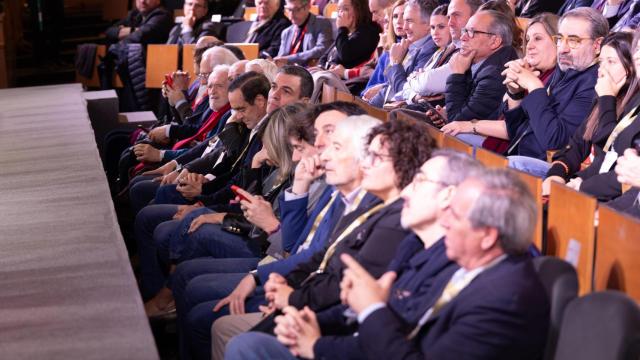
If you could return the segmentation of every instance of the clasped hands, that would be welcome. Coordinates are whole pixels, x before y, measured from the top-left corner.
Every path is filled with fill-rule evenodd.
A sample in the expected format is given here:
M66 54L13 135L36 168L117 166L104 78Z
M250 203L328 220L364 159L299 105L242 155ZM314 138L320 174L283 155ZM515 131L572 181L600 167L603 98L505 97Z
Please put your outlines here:
M545 86L539 78L540 74L540 71L534 69L523 59L511 60L505 64L505 70L501 73L505 78L503 84L507 86L508 91L513 94L519 93L523 91L528 91L529 93L539 88L543 88Z

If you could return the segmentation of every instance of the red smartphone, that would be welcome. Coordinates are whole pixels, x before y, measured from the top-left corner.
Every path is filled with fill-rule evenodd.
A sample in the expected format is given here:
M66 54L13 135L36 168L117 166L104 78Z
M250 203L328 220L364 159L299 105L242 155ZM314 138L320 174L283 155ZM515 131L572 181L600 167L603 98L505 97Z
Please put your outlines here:
M165 80L167 84L169 87L173 87L173 80L171 75L169 74L165 74L164 77L165 75Z
M238 192L239 188L240 190L241 188L235 185L231 185L231 189L234 193L234 194L240 198L240 200L249 201L250 203L250 200Z

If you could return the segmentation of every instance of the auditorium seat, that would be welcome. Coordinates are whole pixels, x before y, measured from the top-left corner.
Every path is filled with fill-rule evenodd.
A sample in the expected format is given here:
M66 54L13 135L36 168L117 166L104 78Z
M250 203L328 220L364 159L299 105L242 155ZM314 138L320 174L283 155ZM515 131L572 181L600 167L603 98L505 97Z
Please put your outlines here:
M445 134L442 143L442 148L448 148L453 149L457 151L463 152L473 156L473 147L460 140L455 137Z
M252 23L251 21L241 21L231 25L227 28L226 37L226 43L241 43L245 41L247 37L247 35Z
M599 210L599 219L598 223L595 268L595 290L619 290L623 291L635 300L640 302L640 243L638 239L640 232L640 221L625 214L620 213L603 205Z
M595 245L595 235L594 222L597 203L596 199L557 182L552 182L548 209L546 254L562 258L575 266L578 274L581 295L591 292L592 286L593 268Z
M331 86L324 82L322 92L321 101L323 104L330 103L336 101L336 91L335 87Z
M527 185L533 196L536 202L537 217L533 240L534 245L536 246L541 253L546 254L546 245L544 240L543 225L543 209L542 186L542 180L539 178L524 172L513 169L510 171L514 171L523 182Z
M585 360L627 360L640 358L640 310L635 302L624 294L616 291L603 291L589 294L571 301L566 308L563 318L554 359L559 360L572 360L576 359Z
M533 264L547 292L550 303L550 324L549 331L545 348L545 359L551 359L555 352L559 331L561 325L564 312L568 303L577 297L578 287L578 281L576 272L572 265L558 258L549 256L543 256L534 259Z
M358 97L354 97L354 99L355 103L361 107L366 111L368 115L372 116L385 122L388 121L388 112L383 109L378 108L371 105L362 99Z
M476 159L489 168L505 168L508 166L508 162L507 158L501 155L495 153L486 149L480 147L476 148L475 155Z
M147 47L146 72L145 77L145 86L148 88L161 88L165 74L170 74L178 69L178 53L179 49L178 45L167 45L149 44Z

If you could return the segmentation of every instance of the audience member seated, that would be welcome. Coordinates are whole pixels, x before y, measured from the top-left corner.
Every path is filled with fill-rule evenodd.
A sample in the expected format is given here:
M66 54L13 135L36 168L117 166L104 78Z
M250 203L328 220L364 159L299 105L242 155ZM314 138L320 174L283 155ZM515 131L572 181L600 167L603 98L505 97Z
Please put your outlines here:
M368 102L386 85L387 79L385 74L389 61L389 51L392 45L399 41L406 36L404 29L404 11L406 0L398 0L392 5L390 18L387 22L387 26L381 39L382 45L382 53L378 58L374 69L361 95L364 100Z
M179 320L190 348L196 353L206 352L206 358L211 358L211 325L218 317L228 314L240 314L259 311L258 305L264 301L262 284L266 283L272 271L285 276L299 264L308 260L326 245L330 234L336 230L341 218L353 212L362 213L377 203L376 198L371 195L364 196L364 191L360 189L361 174L346 168L335 168L342 175L335 184L332 177L328 179L329 187L318 186L318 182L323 183L319 151L327 146L328 137L337 123L354 114L364 114L363 110L350 103L332 103L327 105L321 105L304 115L319 113L314 125L317 130L316 147L304 143L305 153L299 155L301 163L297 167L292 186L280 200L282 245L291 255L275 254L280 260L268 256L261 261L256 270L249 274L246 272L256 268L257 258L251 267L242 267L248 260L238 259L196 259L178 265L171 284L175 296ZM322 194L309 214L307 209L319 190ZM222 354L223 348L217 350L214 345L213 352ZM298 119L294 122L303 121L308 123L310 119ZM290 137L292 144L302 145ZM349 150L345 149L345 156L349 156ZM306 132L314 132L311 127ZM247 208L247 212L257 210Z
M430 36L430 20L431 14L435 8L436 3L430 0L409 0L404 7L403 21L406 38L392 45L389 51L389 65L386 71L387 82L370 101L372 105L380 108L397 93L402 90L403 86L407 81L407 77L414 71L423 67L432 56L436 49L435 45Z
M592 8L602 13L602 15L607 19L610 28L613 28L618 22L625 14L629 13L631 3L635 0L596 0L591 4L591 8ZM614 30L618 31L619 29Z
M385 284L385 289L390 289L389 307L406 323L415 326L423 313L425 304L429 298L425 296L432 287L434 279L441 273L457 267L454 262L447 258L444 235L445 231L439 221L449 205L456 186L467 177L481 172L482 166L467 155L449 150L441 150L433 152L433 157L424 164L409 185L404 188L401 196L405 202L401 217L402 226L410 229L414 232L405 238L392 261L388 271L378 282ZM275 332L280 339L290 338L293 342L280 344L271 336L253 333L242 337L262 338L263 343L257 350L256 357L284 359L293 358L291 352L306 358L321 358L362 359L360 338L354 335L358 328L350 325L350 321L355 320L354 316L344 316L350 313L344 305L338 305L317 314L317 321L307 321L316 317L314 312L306 309L300 312L292 308L285 308L286 317L297 320L300 315L306 314L310 317L300 323L316 331L290 332L287 328L285 320L281 317ZM215 331L225 319L221 319L215 325L213 331L214 342L219 335ZM433 202L422 202L418 199L433 199ZM257 338L248 341L253 345ZM286 346L290 347L290 353Z
M449 122L453 121L479 119L493 119L498 117L500 104L506 89L503 83L502 71L505 63L518 57L512 45L512 21L508 16L493 10L480 11L470 18L466 25L462 30L461 39L461 50L452 56L449 65L452 73L447 80L445 95L446 115L435 124L441 126L443 121ZM476 136L466 136L463 140L477 146L481 145Z
M538 15L531 20L526 30L525 55L521 62L531 68L538 76L545 85L549 81L557 63L557 49L553 37L557 34L558 16L547 13ZM483 147L487 148L498 153L506 153L509 141L503 112L497 120L487 120L453 121L442 127L442 131L453 136L460 134L474 134L489 138L483 142Z
M569 187L589 194L601 201L609 201L621 195L623 190L614 170L619 154L623 154L626 149L634 146L634 141L640 136L640 121L636 121L638 106L640 106L640 96L637 85L637 75L632 56L632 35L628 33L612 33L603 42L600 56L598 77L595 89L598 96L597 104L587 119L573 135L567 146L555 154L543 186L543 195L549 195L551 181L566 183Z
M135 9L129 11L126 18L119 21L105 31L106 39L109 43L117 43L115 42L129 43L152 44L165 43L172 27L173 17L167 10L162 7L161 0L135 0Z
M199 175L193 181L167 186L164 193L160 187L156 195L155 204L146 207L136 216L136 236L141 254L142 283L143 296L148 299L156 294L164 282L164 274L156 259L157 247L154 238L165 240L170 234L175 224L168 224L166 231L153 232L159 224L174 219L180 220L189 213L203 205L218 205L217 199L223 196L231 196L230 185L238 183L242 175L241 168L250 169L253 156L260 148L260 137L255 135L267 111L298 101L306 101L313 90L311 75L302 68L295 66L284 66L269 90L269 81L263 76L252 72L239 77L230 86L229 98L232 108L236 110L236 121L241 122L252 132L248 136L245 131L240 135L244 141L234 141L234 149L230 152L224 143L219 153L213 153L186 165L186 170L182 170L181 175ZM196 205L163 205L171 202L176 203L190 204L197 201ZM160 201L161 194L173 201ZM165 195L177 192L180 197Z
M382 30L385 28L385 19L387 10L393 5L394 1L392 0L368 0L368 6L372 16L372 21L378 24Z
M637 218L640 218L640 191L639 193L640 183L640 156L638 156L637 145L634 149L627 149L623 155L618 160L615 170L618 176L618 181L623 184L628 186L632 186L632 188L626 191L623 195L616 199L607 203L607 205L631 215Z
M445 114L440 104L444 104L444 94L446 90L447 79L452 73L449 63L454 53L459 51L461 44L460 38L462 30L468 21L476 12L482 3L480 0L452 0L448 6L448 23L452 44L447 48L450 53L448 61L440 67L430 69L417 74L415 80L410 80L419 82L422 86L418 89L418 93L428 98L409 105L405 108L393 111L389 114L391 119L395 118L396 111L401 111L405 114L420 120L430 122L436 125L442 126L445 121L437 121ZM436 105L435 110L429 100L433 101Z
M295 64L303 66L311 66L316 64L321 56L328 50L331 45L333 40L331 24L329 20L310 13L310 0L285 0L285 10L289 15L292 25L285 29L281 37L280 48L277 55L274 59L275 64L280 67L287 64Z
M548 167L544 160L547 150L562 149L568 142L570 137L587 117L591 109L596 96L594 88L597 78L597 56L600 51L600 46L608 31L608 25L605 18L592 8L578 8L567 13L560 19L558 35L554 36L557 46L557 68L545 86L528 64L523 61L516 61L509 63L505 72L509 98L506 105L505 117L508 135L511 142L509 150L509 166L541 177L545 175Z
M549 300L527 253L535 220L535 203L525 184L505 170L488 170L485 174L473 176L460 184L444 214L441 223L446 231L445 244L447 257L457 263L459 267L450 267L436 276L431 287L425 295L427 309L415 326L410 325L388 305L393 275L387 274L377 281L355 260L347 255L341 256L347 267L341 285L341 299L357 314L359 351L368 359L419 358L536 359L542 356L549 323ZM287 308L286 316L279 321L278 335L282 342L292 346L291 351L295 353L300 339L311 329L317 328L316 318L307 308L300 312ZM227 348L227 358L232 359L247 359L266 348L262 337L249 334L232 339ZM285 355L281 348L268 347L281 355Z
M211 73L211 69L208 64L213 63L221 63L229 62L222 59L211 59L210 57L216 54L220 57L228 56L227 52L209 52L205 59L204 72L200 72L200 64L202 63L204 53L209 49L217 45L218 41L208 42L201 39L210 39L214 37L205 36L197 41L194 51L194 72L197 78L189 85L190 76L188 72L179 70L171 74L172 85L170 86L165 79L162 84L162 96L166 99L172 114L171 119L178 123L182 123L195 112L198 113L206 109L204 101L207 95L205 78Z
M565 0L562 6L558 12L557 15L562 16L566 13L576 8L583 7L588 7L592 6L593 0Z
M280 48L281 38L282 32L292 24L285 16L281 6L281 0L255 0L257 14L257 18L252 24L248 32L247 37L245 42L259 44L259 57L264 58L269 58L276 57Z
M185 0L183 7L184 14L182 22L174 26L169 33L168 44L189 44L196 43L201 36L214 36L219 39L221 36L221 28L216 28L216 26L207 19L208 13L208 0Z
M265 75L270 82L273 82L278 72L278 67L272 61L263 59L254 59L246 63L245 68L247 72L252 71Z
M440 5L433 11L430 21L430 33L434 43L438 48L431 58L424 67L415 71L409 76L400 93L395 94L393 101L399 102L399 105L412 104L422 100L435 99L430 102L438 101L434 97L442 97L442 93L434 93L430 91L431 77L434 72L432 70L440 67L448 62L450 58L456 51L456 47L451 44L451 36L448 24L447 5Z
M231 65L229 72L229 78L230 82L234 80L241 75L246 72L246 66L249 61L247 60L241 60Z
M321 68L328 70L335 74L339 78L349 78L345 70L354 68L367 62L372 56L377 46L381 30L377 23L373 22L371 13L365 0L339 0L338 5L338 16L336 20L336 24L338 31L334 44L326 54L321 57L319 64Z
M546 0L527 0L522 3L521 9L518 16L525 18L533 18L538 15L544 13L551 13L556 14L560 9L564 3L564 1Z
M402 120L383 124L375 127L368 137L369 145L367 158L363 164L364 177L362 184L363 188L385 201L368 212L379 211L357 228L359 221L353 223L335 240L331 241L326 252L317 252L310 262L302 264L285 278L273 272L265 285L266 299L270 301L269 308L281 310L288 305L301 309L306 306L315 311L327 309L339 304L339 292L338 283L342 275L343 266L339 259L340 254L349 254L359 259L374 276L380 276L393 258L397 247L408 233L402 230L398 210L393 209L402 199L392 200L399 196L401 189L410 183L423 162L430 157L433 141L429 136L426 127L414 121L406 121ZM237 315L239 319L227 318L220 327L214 324L214 332L218 329L223 333L229 335L231 329L225 328L225 324L240 331L248 329L233 326L236 320L247 324L246 318L252 315ZM332 140L333 144L343 144L347 135L342 127L350 123L346 121L338 124ZM273 314L255 326L263 331L273 332ZM323 153L322 158L331 158L335 150L330 147ZM329 159L325 166L329 172L333 163ZM354 230L341 241L345 233Z

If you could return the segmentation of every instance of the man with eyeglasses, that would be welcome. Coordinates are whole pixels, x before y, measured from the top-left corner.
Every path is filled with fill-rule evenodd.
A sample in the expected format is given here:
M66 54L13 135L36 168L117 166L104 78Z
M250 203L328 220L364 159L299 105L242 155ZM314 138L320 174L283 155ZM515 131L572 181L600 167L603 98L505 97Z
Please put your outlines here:
M259 44L259 53L261 58L268 58L275 57L278 53L280 46L282 32L292 24L285 16L281 7L281 0L256 0L255 3L257 14L257 18L252 24L248 32L245 42Z
M446 121L470 121L476 119L494 119L498 117L500 105L506 88L503 84L503 78L501 74L505 63L517 58L517 53L511 45L513 37L512 30L512 21L507 15L494 11L480 11L472 16L461 30L460 43L460 51L452 56L449 65L452 73L447 79L445 95L446 113ZM475 145L481 145L480 137L471 136L461 139Z
M597 80L598 67L597 60L601 44L609 29L608 23L602 14L591 8L583 7L569 11L560 19L558 33L554 38L557 46L557 66L549 81L544 85L536 73L523 59L507 63L505 73L509 99L506 103L508 109L504 112L508 134L510 139L509 158L509 166L544 178L550 165L546 163L546 151L560 149L566 145L570 137L591 112L596 95L594 87Z
M208 0L185 0L183 7L184 14L182 21L174 26L170 32L167 44L190 44L194 43L202 36L213 36L220 37L221 29L219 25L216 30L216 26L207 19L208 11Z
M275 63L280 67L287 64L297 64L303 66L313 65L327 50L331 46L332 40L332 29L330 21L322 17L318 17L310 13L310 7L311 5L309 0L286 0L284 9L292 23L282 34L278 56L274 58Z
M469 176L480 173L484 167L468 155L450 150L437 150L420 168L409 185L402 190L401 196L404 201L401 217L401 226L412 231L402 242L386 273L377 281L362 267L357 265L362 277L371 287L371 293L361 299L362 303L384 301L384 294L388 294L388 307L405 323L415 327L430 299L427 293L432 287L434 278L441 273L456 269L456 264L447 258L444 238L445 230L439 221L448 206L458 184ZM263 336L259 340L253 335L247 335L246 353L253 351L260 355L269 354L274 358L293 359L292 352L303 358L328 359L375 359L363 353L366 346L355 333L359 331L354 310L341 304L317 313L315 321L306 316L310 311L298 311L292 308L285 308L287 321L279 321L276 331L280 343L274 338ZM238 355L238 349L230 344L228 358ZM288 324L301 323L300 332L288 328ZM403 358L399 353L395 356L375 356L382 359ZM346 264L350 265L356 261L352 260ZM235 344L243 342L239 338Z

